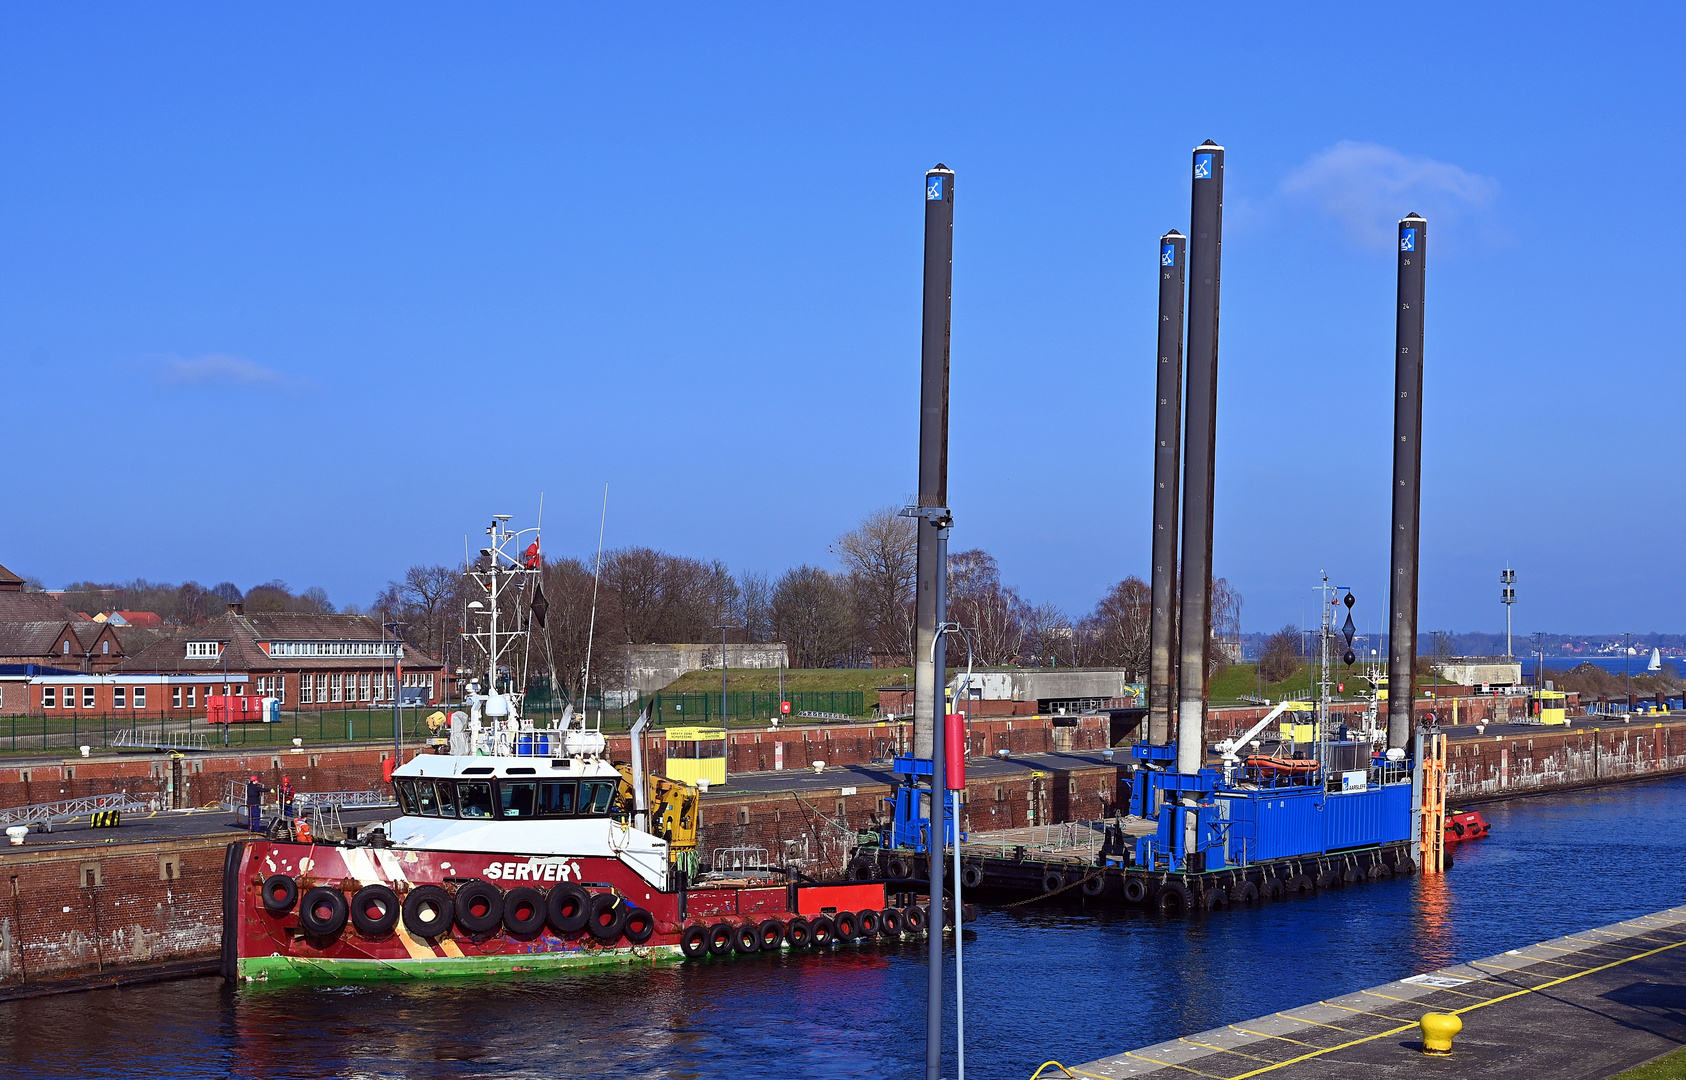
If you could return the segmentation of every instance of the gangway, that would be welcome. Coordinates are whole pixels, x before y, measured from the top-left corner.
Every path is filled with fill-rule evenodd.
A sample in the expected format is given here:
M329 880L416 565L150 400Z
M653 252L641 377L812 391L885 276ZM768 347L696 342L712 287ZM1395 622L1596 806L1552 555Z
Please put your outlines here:
M201 732L125 729L121 729L114 734L107 743L108 747L119 749L164 751L209 751L207 735Z
M0 809L0 828L11 826L33 826L49 833L53 824L69 822L102 811L134 812L152 810L153 806L124 793L117 793Z

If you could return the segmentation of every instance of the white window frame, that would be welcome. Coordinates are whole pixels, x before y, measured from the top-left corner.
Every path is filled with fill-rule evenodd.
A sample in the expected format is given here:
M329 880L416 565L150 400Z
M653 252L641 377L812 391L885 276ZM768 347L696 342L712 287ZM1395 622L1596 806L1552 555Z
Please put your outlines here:
M187 646L186 658L217 658L220 654L220 643L215 641L188 641Z
M187 687L187 707L192 708L196 707L196 696L197 688L194 684Z
M182 686L174 686L172 689L172 708L182 708Z
M142 685L132 687L133 708L142 710L146 708L146 687Z
M56 687L45 684L42 688L42 705L43 709L55 709L57 706L57 698Z
M123 709L127 707L127 698L126 687L119 685L113 685L112 709Z
M364 702L368 702L372 700L371 693L372 693L371 676L370 672L362 672L358 674L359 694L359 701Z
M82 690L82 698L81 707L84 709L92 709L96 708L96 688L92 685L85 685Z
M300 674L300 691L299 704L314 704L314 678L307 674Z
M332 674L331 679L331 702L336 703L341 703L344 699L342 696L342 674L337 672Z

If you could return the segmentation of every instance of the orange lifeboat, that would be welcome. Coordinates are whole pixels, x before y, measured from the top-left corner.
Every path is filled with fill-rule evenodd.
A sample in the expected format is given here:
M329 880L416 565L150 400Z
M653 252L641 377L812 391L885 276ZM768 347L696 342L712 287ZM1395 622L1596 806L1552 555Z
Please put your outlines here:
M1467 810L1449 813L1445 819L1444 832L1444 842L1450 844L1482 838L1490 834L1490 826L1480 812Z
M1281 758L1264 755L1252 755L1245 760L1246 768L1272 771L1286 775L1304 775L1316 770L1319 766L1317 760L1298 758Z

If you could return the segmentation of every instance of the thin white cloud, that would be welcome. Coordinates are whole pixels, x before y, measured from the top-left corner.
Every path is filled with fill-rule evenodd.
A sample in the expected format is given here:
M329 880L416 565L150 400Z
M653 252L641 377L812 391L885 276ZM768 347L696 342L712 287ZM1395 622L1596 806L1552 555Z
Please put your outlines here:
M286 388L294 387L294 382L281 373L245 358L229 354L210 354L193 358L167 356L159 359L158 376L163 382L177 384Z
M1388 250L1393 244L1395 223L1409 212L1417 212L1429 219L1431 227L1438 220L1453 220L1489 208L1500 190L1497 181L1446 162L1411 156L1378 144L1344 141L1312 157L1283 180L1283 194L1310 203L1339 222L1357 244Z

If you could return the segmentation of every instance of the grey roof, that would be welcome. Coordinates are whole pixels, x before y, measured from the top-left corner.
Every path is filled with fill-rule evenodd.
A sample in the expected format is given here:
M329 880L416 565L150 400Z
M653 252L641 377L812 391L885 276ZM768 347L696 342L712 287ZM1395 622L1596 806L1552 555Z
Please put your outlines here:
M54 621L0 622L0 656L17 657L45 657L50 654L68 624L65 620Z
M365 670L382 665L377 657L288 657L272 659L258 643L276 641L381 641L381 624L366 616L293 613L266 613L239 615L230 612L150 645L122 662L123 671L166 673L235 670L247 672L344 669ZM188 642L217 641L224 643L219 657L187 657ZM413 647L406 647L405 666L417 668L437 668L442 665Z
M0 591L0 623L51 621L65 622L74 621L86 621L59 600L46 593Z

